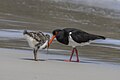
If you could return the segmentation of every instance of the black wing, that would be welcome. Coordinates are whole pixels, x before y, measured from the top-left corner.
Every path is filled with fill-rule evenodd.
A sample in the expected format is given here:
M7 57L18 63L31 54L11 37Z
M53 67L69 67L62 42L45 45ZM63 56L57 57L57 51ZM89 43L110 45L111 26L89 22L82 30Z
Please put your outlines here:
M73 30L71 36L73 39L73 40L77 42L77 43L88 42L92 40L101 39L105 39L105 37L97 35L90 34L80 30Z

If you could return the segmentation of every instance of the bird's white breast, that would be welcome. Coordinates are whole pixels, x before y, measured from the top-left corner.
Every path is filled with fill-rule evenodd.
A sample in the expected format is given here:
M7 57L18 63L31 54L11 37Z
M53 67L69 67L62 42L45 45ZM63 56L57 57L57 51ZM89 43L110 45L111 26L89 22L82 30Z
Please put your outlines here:
M35 45L39 43L34 39L31 37L27 35L24 35L26 39L27 40L29 45L31 48L35 48Z

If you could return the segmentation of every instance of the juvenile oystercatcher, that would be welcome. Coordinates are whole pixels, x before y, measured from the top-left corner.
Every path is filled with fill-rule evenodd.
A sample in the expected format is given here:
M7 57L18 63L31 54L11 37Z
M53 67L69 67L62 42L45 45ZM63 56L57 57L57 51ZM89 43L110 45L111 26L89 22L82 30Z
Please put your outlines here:
M47 33L46 35L39 31L37 32L27 32L27 30L24 30L23 34L28 42L28 43L31 48L33 48L34 58L35 61L37 61L37 53L38 49L44 49L48 47L48 44L50 37Z
M53 30L52 34L53 32L53 35L51 39L50 38L49 45L50 45L54 39L54 38L58 39L56 40L61 43L66 45L74 47L73 48L72 53L69 60L66 61L72 61L72 57L75 51L76 53L76 58L77 58L76 62L79 62L78 52L76 48L77 46L81 46L88 45L93 41L99 39L105 39L105 37L103 36L96 35L88 33L78 29L72 28L64 28L66 29L61 29L63 30L59 29Z

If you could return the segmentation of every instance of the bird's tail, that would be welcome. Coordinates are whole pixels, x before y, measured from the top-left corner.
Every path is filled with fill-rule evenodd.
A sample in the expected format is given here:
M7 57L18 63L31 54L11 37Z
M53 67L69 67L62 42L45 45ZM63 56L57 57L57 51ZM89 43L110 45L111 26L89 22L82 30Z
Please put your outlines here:
M98 36L98 39L105 39L103 40L107 39L103 36Z

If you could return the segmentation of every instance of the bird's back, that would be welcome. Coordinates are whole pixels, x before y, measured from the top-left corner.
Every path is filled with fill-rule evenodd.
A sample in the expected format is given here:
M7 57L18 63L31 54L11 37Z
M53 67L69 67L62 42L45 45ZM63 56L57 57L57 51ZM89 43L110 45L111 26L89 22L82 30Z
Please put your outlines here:
M106 39L104 38L106 37L102 36L91 34L81 30L72 28L65 28L64 30L68 33L72 32L71 33L71 35L72 39L78 43L82 43L87 42L98 39Z

